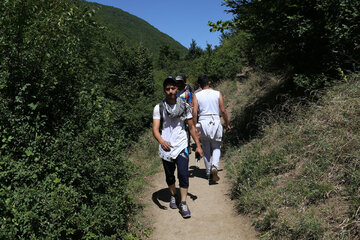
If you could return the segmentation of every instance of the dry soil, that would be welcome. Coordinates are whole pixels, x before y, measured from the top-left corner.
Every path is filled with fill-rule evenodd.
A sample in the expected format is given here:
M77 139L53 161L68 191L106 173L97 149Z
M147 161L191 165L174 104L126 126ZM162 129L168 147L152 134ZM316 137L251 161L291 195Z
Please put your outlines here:
M220 161L220 168L219 175L221 179L217 184L210 185L205 175L205 166L202 158L198 164L193 153L190 156L189 170L190 172L190 184L187 201L191 214L191 218L185 219L181 216L178 209L171 209L168 207L170 198L170 194L167 188L164 172L160 172L148 178L149 186L145 193L145 216L154 228L150 239L155 240L181 239L186 240L190 239L195 240L231 240L245 240L257 239L257 234L252 225L251 221L248 217L237 214L233 204L236 203L229 198L230 186L229 180L225 177L224 162Z

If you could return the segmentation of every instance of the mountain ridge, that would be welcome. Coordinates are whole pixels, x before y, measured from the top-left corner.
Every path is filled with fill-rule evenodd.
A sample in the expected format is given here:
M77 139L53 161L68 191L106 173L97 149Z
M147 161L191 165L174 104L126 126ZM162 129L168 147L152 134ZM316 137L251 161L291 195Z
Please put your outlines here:
M153 53L157 54L159 52L161 45L168 45L172 49L178 51L181 55L185 55L188 49L182 45L177 41L167 34L162 32L152 25L146 21L130 13L123 10L122 9L93 2L86 2L92 7L96 10L95 17L98 22L105 26L113 33L115 38L117 37L125 41L128 45L133 46L137 46L140 42Z

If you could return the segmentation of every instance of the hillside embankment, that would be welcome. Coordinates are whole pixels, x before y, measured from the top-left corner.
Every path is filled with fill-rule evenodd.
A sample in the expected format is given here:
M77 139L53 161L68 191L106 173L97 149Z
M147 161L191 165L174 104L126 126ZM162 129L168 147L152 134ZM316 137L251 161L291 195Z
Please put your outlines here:
M330 87L308 93L307 97L291 94L286 95L281 91L272 97L282 101L274 105L270 102L264 101L274 89L281 89L282 80L275 77L266 77L254 74L236 87L241 93L241 100L237 97L231 100L234 104L232 123L238 126L236 132L244 132L249 134L242 138L234 134L228 143L225 157L226 167L232 180L232 197L237 203L238 212L252 216L254 225L263 239L357 239L360 235L360 171L360 84L358 75L348 76ZM263 106L262 111L258 111L257 106Z

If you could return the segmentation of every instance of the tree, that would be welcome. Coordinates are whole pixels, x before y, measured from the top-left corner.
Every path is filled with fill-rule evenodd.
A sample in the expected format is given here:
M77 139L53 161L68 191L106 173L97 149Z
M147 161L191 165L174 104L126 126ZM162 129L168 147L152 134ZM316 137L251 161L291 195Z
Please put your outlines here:
M352 0L330 0L326 1L316 0L309 0L305 1L299 0L293 1L281 0L277 1L265 0L227 0L223 3L230 8L229 12L234 13L234 20L230 23L221 21L216 24L212 24L214 30L220 30L226 28L232 28L234 32L244 32L251 37L249 47L254 54L255 64L270 69L282 69L286 66L290 66L294 72L302 74L320 74L324 72L332 75L337 68L353 69L352 63L359 63L359 49L357 40L360 30L359 17L360 1Z
M206 55L211 56L213 53L212 45L208 43L207 42L206 50L205 48L205 53Z
M112 54L112 59L114 59L111 63L108 76L105 82L105 96L114 101L113 103L116 108L114 109L114 113L117 117L116 123L117 127L123 130L126 137L126 141L136 140L142 130L151 123L148 119L148 117L151 113L154 102L153 95L155 90L154 87L154 81L152 73L153 68L149 52L141 45L136 48L130 48L125 46L124 42L118 41L116 42L111 42L110 47Z
M157 64L160 69L164 69L168 67L169 65L173 65L174 62L179 61L180 57L180 52L174 49L171 49L169 45L167 44L162 44L160 47L158 59Z
M201 56L202 56L203 52L203 50L198 46L197 45L195 40L193 38L189 48L187 55L185 57L186 60L192 60L197 58Z

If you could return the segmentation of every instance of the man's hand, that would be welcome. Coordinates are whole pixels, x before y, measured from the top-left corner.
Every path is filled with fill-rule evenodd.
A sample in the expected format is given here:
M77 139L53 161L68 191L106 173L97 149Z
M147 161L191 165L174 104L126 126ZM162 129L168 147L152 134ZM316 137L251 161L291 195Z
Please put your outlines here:
M231 130L231 126L228 124L226 127L226 132L230 132Z
M164 140L160 142L162 149L166 151L170 151L171 149L170 150L171 146L170 143Z
M204 154L203 155L203 150L201 146L198 147L197 146L195 152L198 153L202 158Z

